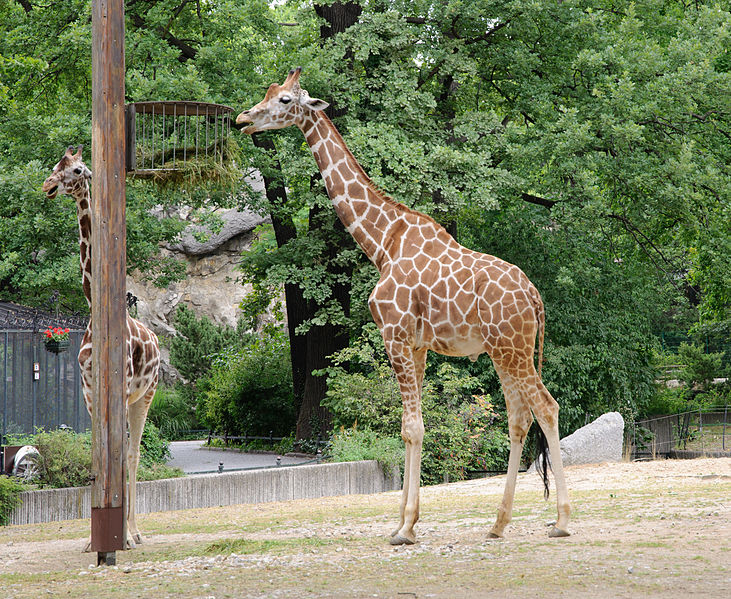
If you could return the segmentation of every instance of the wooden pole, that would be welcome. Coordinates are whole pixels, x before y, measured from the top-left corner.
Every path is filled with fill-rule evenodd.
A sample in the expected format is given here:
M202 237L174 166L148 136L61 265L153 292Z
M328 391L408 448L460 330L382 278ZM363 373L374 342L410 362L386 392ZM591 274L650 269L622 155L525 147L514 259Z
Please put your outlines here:
M91 550L98 552L98 563L112 565L117 561L115 551L124 549L126 538L126 375L126 226L125 221L124 8L123 0L92 0L92 194L93 206L92 241L92 305L93 371L92 466L94 477L92 488Z

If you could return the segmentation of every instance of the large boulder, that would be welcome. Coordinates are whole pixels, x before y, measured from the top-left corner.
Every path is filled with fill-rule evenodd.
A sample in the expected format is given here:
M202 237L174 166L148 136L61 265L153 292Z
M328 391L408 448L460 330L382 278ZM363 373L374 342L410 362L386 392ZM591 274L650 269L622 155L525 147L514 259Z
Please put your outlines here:
M564 438L560 442L563 465L588 464L617 461L621 461L623 456L624 422L622 415L617 412L611 412L602 415L597 419ZM531 471L535 470L535 463L529 467Z

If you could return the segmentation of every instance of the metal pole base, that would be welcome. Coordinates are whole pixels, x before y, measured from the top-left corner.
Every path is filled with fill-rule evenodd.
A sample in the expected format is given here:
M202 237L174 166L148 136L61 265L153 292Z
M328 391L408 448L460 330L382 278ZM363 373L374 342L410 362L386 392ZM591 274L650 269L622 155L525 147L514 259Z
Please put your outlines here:
M97 566L116 566L116 551L111 551L109 552L97 552Z

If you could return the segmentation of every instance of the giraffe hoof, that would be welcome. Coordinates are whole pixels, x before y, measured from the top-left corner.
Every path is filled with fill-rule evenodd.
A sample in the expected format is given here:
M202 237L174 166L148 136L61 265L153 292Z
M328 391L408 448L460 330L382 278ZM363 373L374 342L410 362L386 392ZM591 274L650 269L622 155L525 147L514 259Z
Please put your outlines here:
M137 533L131 536L135 544L142 544L143 542L143 538L141 534L139 533Z
M552 538L567 537L571 535L568 531L560 529L554 526L553 526L550 531L549 530L548 536Z
M488 539L502 539L504 538L502 534L499 534L493 531L490 531L487 536Z
M90 553L91 551L91 541L89 541L86 545L84 549L83 548L82 553Z
M415 542L415 540L410 539L397 533L390 538L389 543L394 546L403 545L413 545Z

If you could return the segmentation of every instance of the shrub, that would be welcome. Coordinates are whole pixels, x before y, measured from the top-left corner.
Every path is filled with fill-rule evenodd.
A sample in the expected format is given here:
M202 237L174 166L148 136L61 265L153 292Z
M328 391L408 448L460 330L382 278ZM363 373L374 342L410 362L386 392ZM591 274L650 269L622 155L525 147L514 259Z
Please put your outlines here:
M0 475L0 526L6 525L13 510L19 506L21 502L19 495L26 487L16 479L8 476Z
M56 430L52 431L41 431L30 437L25 438L26 443L37 447L39 455L36 461L38 476L34 482L43 487L59 488L85 486L91 483L92 474L91 433L78 434L67 430ZM138 471L138 480L151 480L183 476L182 470L167 467L165 464L170 455L168 442L163 438L155 425L149 420L145 423L140 450L140 465Z
M160 431L154 423L149 420L146 420L140 446L140 465L149 468L159 464L165 464L170 457L169 444L167 440L161 435Z
M169 441L181 438L185 433L198 427L194 405L182 385L171 387L160 385L157 389L149 410L147 418L159 429L162 436Z
M209 372L216 356L221 352L229 348L239 347L250 337L241 331L227 326L218 326L204 316L199 319L191 309L181 305L176 312L175 324L178 334L170 340L170 357L172 365L178 370L183 377L194 384Z
M452 481L465 478L468 470L500 470L505 468L509 451L506 419L494 409L489 396L477 393L480 382L449 362L442 362L436 369L436 374L425 378L422 395L422 411L425 429L425 435L422 453L422 481L427 484L442 482L447 474ZM334 425L346 430L358 425L356 429L370 432L355 433L354 444L400 438L402 408L399 388L383 350L377 330L373 325L367 325L359 341L333 356L333 366L323 371L328 377L328 390L324 405L332 412ZM335 435L332 442L344 443L349 439L342 439Z
M372 429L354 427L349 429L343 428L333 434L328 450L329 456L334 462L342 462L366 460L376 460L381 466L385 474L389 475L395 466L403 470L404 456L404 449L402 440L397 436L389 437L381 436Z
M137 479L139 481L148 481L165 479L182 477L186 474L181 469L168 466L166 464L154 463L151 465L140 464L138 468Z
M292 377L288 338L280 329L269 329L261 339L255 339L242 349L222 352L216 359L210 374L202 383L198 406L198 417L206 425L217 432L239 435L246 433L250 435L267 435L271 432L276 436L286 436L292 431L296 417L292 385Z
M92 474L91 437L89 433L78 434L68 430L56 430L47 432L39 432L34 436L31 444L37 448L39 455L36 461L38 476L36 481L40 486L56 488L85 486L90 483Z

